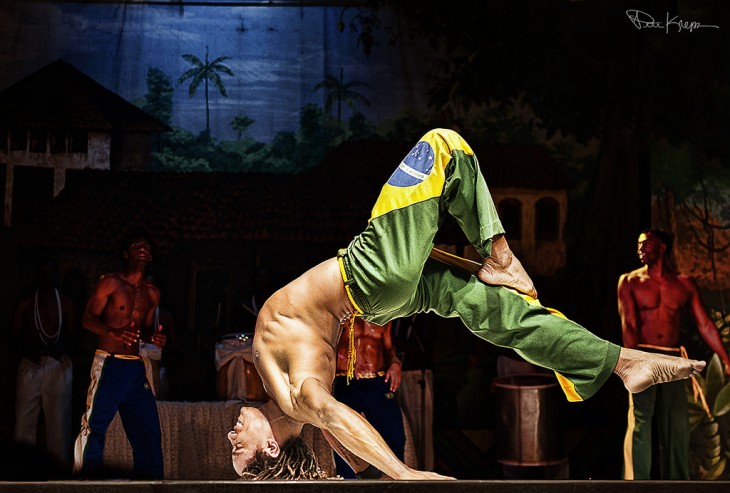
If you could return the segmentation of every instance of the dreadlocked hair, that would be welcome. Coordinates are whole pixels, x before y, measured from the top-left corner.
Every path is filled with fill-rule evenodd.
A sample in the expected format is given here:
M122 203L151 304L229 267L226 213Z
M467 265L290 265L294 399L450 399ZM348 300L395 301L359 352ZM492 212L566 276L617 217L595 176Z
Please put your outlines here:
M328 479L327 474L321 470L316 456L310 447L300 436L296 436L285 443L282 447L278 456L273 457L259 449L248 463L241 475L241 479L252 480L272 480L276 479L289 480L307 480Z

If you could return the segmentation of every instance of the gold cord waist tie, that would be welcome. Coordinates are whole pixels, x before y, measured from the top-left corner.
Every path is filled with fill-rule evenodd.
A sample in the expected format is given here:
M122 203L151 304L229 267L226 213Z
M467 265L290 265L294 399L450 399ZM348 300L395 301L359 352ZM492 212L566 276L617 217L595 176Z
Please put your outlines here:
M385 376L386 371L379 371L375 372L370 372L358 373L355 376L356 379L371 379ZM347 376L347 372L337 372L335 376L338 377Z
M340 322L348 331L348 358L347 383L354 378L354 373L356 356L355 341L355 319L364 312L357 304L354 297L350 286L353 282L348 269L343 258L345 251L341 250L338 254L337 260L348 301L349 301L353 310L350 314L343 318Z
M703 408L709 418L712 419L712 415L706 400L704 391L693 375L691 378L692 382L693 396L695 402L700 399ZM643 344L639 344L636 346L640 348L651 349L666 352L670 352L679 353L680 357L687 359L689 359L685 346L679 346L678 348L658 346L659 345Z

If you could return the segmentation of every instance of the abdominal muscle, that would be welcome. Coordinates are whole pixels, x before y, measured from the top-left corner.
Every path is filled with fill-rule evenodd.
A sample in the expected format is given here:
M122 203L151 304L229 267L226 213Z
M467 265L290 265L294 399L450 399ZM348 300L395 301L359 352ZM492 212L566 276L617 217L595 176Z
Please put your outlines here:
M679 313L674 310L670 310L664 307L657 307L659 308L648 310L642 310L640 313L640 319L641 323L639 333L639 343L670 347L676 347L679 343L679 326L680 318Z

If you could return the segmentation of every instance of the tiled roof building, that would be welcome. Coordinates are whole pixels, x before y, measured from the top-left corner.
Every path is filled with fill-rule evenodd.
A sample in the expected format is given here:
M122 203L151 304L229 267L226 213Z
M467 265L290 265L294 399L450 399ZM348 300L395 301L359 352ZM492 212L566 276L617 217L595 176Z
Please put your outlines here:
M15 220L36 214L42 204L49 201L64 188L67 170L90 169L145 169L149 167L151 133L169 131L169 127L104 87L66 62L58 60L21 79L0 93L0 175L5 177L1 198L4 204L3 222L9 225Z

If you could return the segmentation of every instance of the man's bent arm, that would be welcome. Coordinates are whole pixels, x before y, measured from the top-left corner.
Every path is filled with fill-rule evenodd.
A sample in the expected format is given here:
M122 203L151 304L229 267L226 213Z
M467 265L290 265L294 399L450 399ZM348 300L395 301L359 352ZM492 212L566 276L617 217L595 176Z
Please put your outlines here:
M354 454L379 469L392 478L397 479L417 479L414 475L415 471L408 467L398 459L375 429L358 413L334 399L322 383L315 379L309 378L302 383L298 402L292 402L296 414L295 419L308 422L330 433L337 441Z
M627 273L620 276L617 289L618 299L618 309L621 320L621 328L623 343L624 346L630 348L636 348L639 342L638 337L637 316L635 302L629 282Z

